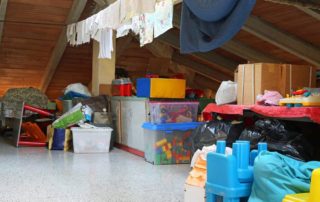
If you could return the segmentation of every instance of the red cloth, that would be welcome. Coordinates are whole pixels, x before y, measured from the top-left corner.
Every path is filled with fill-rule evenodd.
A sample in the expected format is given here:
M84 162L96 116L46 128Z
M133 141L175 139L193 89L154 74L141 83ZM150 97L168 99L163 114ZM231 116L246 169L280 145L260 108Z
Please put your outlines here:
M263 106L255 105L250 108L250 110L258 114L269 117L278 118L308 118L313 121L317 123L320 123L320 107L296 107L292 108L276 106Z
M215 104L210 104L202 111L205 113L214 113L234 115L243 115L243 110L247 109L252 111L256 113L267 117L278 118L308 118L313 121L320 124L320 107L300 107L290 108L278 106L266 106L254 105L250 106L240 105L224 105L218 106Z
M212 104L208 104L203 111L203 113L217 113L221 114L238 115L243 115L243 110L251 108L249 107L251 106L239 105L221 105L219 106L215 104L211 103Z

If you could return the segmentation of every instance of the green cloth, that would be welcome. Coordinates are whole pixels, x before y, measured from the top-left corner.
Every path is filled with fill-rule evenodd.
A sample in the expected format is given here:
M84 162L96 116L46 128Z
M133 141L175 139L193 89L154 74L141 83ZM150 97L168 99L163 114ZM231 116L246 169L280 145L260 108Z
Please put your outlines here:
M315 169L320 167L320 162L312 161L314 162L307 162L307 163L299 161L293 159L275 152L267 152L267 151L260 154L256 159L254 165L254 180L252 188L252 192L248 202L282 202L282 199L288 194L302 193L309 192L312 172Z

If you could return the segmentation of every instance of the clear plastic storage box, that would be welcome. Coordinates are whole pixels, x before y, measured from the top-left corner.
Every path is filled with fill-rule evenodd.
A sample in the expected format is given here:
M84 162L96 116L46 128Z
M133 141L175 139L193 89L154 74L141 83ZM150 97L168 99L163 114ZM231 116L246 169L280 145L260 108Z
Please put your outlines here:
M169 164L190 163L191 155L191 135L194 129L195 129L202 123L198 122L193 122L191 123L176 123L158 124L147 123L143 124L144 132L144 141L145 147L144 152L146 161L152 163L156 165L165 164Z
M193 122L197 121L198 110L199 102L159 102L151 101L149 102L150 114L150 119L151 123L161 124L164 123L174 123L189 122Z
M102 153L109 152L109 151L111 136L113 129L106 127L96 128L92 128L88 129L77 127L72 127L71 130L72 130L73 142L73 148L75 153Z

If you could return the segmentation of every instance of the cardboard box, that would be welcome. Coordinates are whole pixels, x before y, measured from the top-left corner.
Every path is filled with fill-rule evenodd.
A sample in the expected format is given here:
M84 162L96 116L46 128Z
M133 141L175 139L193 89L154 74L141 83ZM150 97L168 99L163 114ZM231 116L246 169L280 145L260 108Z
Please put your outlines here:
M311 88L316 87L316 74L317 68L310 66L301 65L297 65L283 64L282 67L282 71L281 73L282 75L280 87L281 87L281 91L279 91L284 97L292 91L300 89L304 87L308 87Z
M284 97L286 94L290 94L290 89L295 90L304 87L315 87L316 83L316 68L308 66L300 65L280 64L258 63L253 64L246 64L238 66L238 73L237 77L238 85L237 100L238 104L251 105L256 103L256 98L258 94L263 94L265 90L272 90L280 92Z
M257 64L250 64L240 65L238 68L238 77L237 81L238 81L237 103L239 104L250 105L256 103L256 95L261 94L266 90L275 90L279 91L279 89L281 78L281 64L275 64L259 63Z

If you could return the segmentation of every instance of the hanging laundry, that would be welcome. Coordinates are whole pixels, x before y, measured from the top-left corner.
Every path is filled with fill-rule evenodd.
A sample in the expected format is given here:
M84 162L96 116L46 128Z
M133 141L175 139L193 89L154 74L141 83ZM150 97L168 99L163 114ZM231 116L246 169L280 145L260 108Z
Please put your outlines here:
M77 23L76 26L76 45L81 45L82 43L82 39L83 33L82 35L83 26L83 22L81 21Z
M128 35L130 31L132 28L132 21L131 19L128 23L124 24L120 27L117 29L117 33L116 38L118 38Z
M76 25L76 45L81 45L81 44L90 42L90 35L89 35L85 33L86 28L86 24L84 19L83 21L78 22Z
M141 47L145 45L145 44L152 43L153 39L154 23L154 15L153 13L149 14L150 13L146 13L139 16L139 27L140 45Z
M146 13L153 13L155 10L155 6L156 0L120 0L120 21L121 23L125 23L129 21L133 18L132 17L140 15Z
M137 35L139 34L140 30L140 16L134 16L132 19L132 25L131 25L133 33Z
M111 59L112 55L113 47L113 30L108 28L107 28L100 30L100 37L99 54L98 58L107 58Z
M71 23L73 24L69 24L67 27L66 36L67 34L67 41L71 44L69 45L75 46L76 44L76 23Z
M92 39L97 40L95 41L100 42L101 38L101 31L103 30L97 30L93 36L92 34Z
M236 1L232 0L184 0L182 6L180 37L181 53L206 52L212 50L221 46L232 38L241 28L250 14L255 4L256 0L240 0Z
M96 17L96 22L98 25L98 29L103 29L107 28L114 29L116 30L119 26L120 28L120 1L116 1L106 8L99 12L99 14L97 18Z
M89 43L90 41L90 34L91 33L87 32L87 25L86 20L83 20L82 23L83 23L82 28L82 44L85 43Z
M86 24L85 31L86 34L90 35L91 38L97 31L97 23L96 25L95 20L97 16L96 14L90 17L85 20Z
M154 20L155 18L154 27L154 36L155 38L161 35L173 27L173 9L174 5L173 4L173 0L163 0L161 1L156 3L155 7Z

